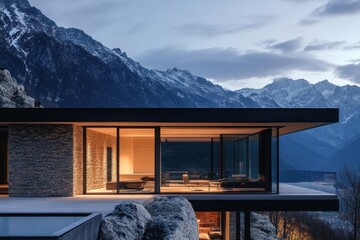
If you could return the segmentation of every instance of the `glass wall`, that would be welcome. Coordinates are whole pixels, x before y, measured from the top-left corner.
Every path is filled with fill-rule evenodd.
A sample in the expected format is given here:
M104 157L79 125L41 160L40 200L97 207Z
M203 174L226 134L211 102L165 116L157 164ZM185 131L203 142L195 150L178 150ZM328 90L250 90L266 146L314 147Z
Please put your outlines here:
M198 224L199 238L200 239L219 239L217 240L225 239L224 236L223 229L224 221L222 212L195 212Z
M218 141L216 142L209 138L163 138L161 143L162 183L161 192L178 192L191 190L194 191L209 191L209 183L211 179L217 179L219 175L217 170L218 166L218 157L213 155L213 151L218 147Z
M248 128L161 128L161 192L237 192L260 191L270 191L271 173L271 153L267 146L271 146L271 136L267 137L268 129Z
M154 184L155 176L154 178L155 162L155 152L154 129L120 128L120 139L119 143L120 161L119 170L120 176L119 191L128 193L135 192L154 192Z
M85 153L86 161L85 171L86 177L86 193L155 193L155 180L158 179L160 186L160 192L255 192L276 192L277 186L277 131L272 129L256 128L212 127L165 127L160 129L159 144L155 145L155 128L97 127L86 127L86 149ZM155 176L155 154L156 150L158 154L159 176Z
M260 166L262 159L260 159L260 150L259 133L248 135L222 135L222 156L223 172L220 186L222 191L265 191L265 179L260 172Z
M95 127L91 128L86 128L86 193L117 193L122 192L127 193L154 192L155 148L154 128L138 128Z
M86 192L91 193L116 193L117 170L116 169L117 164L116 159L116 152L117 132L117 128L87 128L86 131Z
M278 128L273 128L272 130L271 149L271 160L272 178L272 192L274 193L278 193L278 175L279 177L278 168L279 161L278 150Z
M256 179L256 180L260 179L261 175L259 170L260 157L259 159L260 149L259 139L259 135L258 133L253 135L248 136L249 142L249 173L248 175L249 179Z

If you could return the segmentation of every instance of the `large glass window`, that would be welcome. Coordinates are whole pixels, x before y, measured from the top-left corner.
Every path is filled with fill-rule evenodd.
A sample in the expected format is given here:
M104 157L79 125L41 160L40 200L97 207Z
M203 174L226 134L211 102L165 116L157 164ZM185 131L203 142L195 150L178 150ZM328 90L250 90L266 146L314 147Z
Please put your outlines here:
M168 137L162 139L161 147L162 151L161 159L162 161L162 185L161 192L168 192L199 191L210 191L210 180L218 179L219 175L217 170L218 166L218 156L214 155L215 149L218 148L218 142L210 138L182 138Z
M265 160L260 158L260 143L259 139L260 133L246 135L242 134L236 135L221 135L222 143L222 155L223 173L222 178L220 181L220 189L223 191L265 191L265 179L260 170L260 164Z
M202 212L196 211L198 212L195 212L198 224L199 239L211 239L222 240L224 239L223 226L225 224L225 219L223 219L223 215L222 212L215 211L213 212Z
M271 152L271 160L272 178L272 192L274 193L278 193L278 163L279 159L278 152L278 128L274 128L272 129Z
M89 193L116 193L116 183L117 179L116 174L117 174L116 167L116 156L117 128L87 128L86 131L86 191Z
M86 193L155 193L155 182L160 182L160 192L251 192L255 191L268 192L276 192L277 186L277 131L272 129L256 128L212 127L165 127L160 129L160 144L155 144L155 128L109 127L86 127L86 148L84 153L86 158L86 165L84 170L86 178ZM155 152L159 153L158 163L160 175L155 177Z
M154 192L154 176L155 162L154 129L150 128L138 128L95 127L91 128L86 128L86 193L114 193L123 192L127 193Z
M155 178L154 174L155 164L155 152L154 129L120 128L120 135L119 147L120 157L120 166L119 164L120 179L119 188L120 192L124 192L128 193L135 192L154 192L154 182Z
M271 170L271 153L267 146L271 146L271 136L267 137L268 130L253 128L161 128L161 192L228 192L267 191L269 190Z

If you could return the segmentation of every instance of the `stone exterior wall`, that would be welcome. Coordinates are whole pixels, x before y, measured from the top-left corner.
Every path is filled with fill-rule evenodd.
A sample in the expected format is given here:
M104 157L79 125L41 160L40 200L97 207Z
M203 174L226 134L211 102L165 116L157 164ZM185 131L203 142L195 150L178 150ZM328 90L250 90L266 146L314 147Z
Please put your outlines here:
M11 125L9 128L9 195L13 197L36 197L59 196L73 196L74 191L73 186L74 173L73 156L73 125Z
M116 137L102 133L87 128L87 134L86 138L87 144L86 148L87 154L87 164L86 168L87 176L87 190L91 190L98 189L106 187L107 177L107 147L112 147L112 180L115 181L116 179Z
M74 125L73 128L73 193L74 195L78 195L83 194L83 141L83 128L82 126Z

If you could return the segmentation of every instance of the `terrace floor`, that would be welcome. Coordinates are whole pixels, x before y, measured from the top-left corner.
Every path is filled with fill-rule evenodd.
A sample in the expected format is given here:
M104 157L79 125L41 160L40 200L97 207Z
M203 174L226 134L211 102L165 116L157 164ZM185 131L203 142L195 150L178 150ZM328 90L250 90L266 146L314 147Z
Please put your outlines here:
M336 211L338 208L338 199L337 195L324 192L287 184L280 184L280 190L279 194L264 194L260 193L248 194L235 194L193 193L175 194L186 197L193 205L195 210L204 211L236 210L267 211L288 210L321 211ZM155 195L141 194L129 194L127 195L81 195L73 197L35 198L26 198L0 197L0 214L11 213L87 213L100 212L104 214L112 211L116 205L125 200L134 200L142 203L149 200Z

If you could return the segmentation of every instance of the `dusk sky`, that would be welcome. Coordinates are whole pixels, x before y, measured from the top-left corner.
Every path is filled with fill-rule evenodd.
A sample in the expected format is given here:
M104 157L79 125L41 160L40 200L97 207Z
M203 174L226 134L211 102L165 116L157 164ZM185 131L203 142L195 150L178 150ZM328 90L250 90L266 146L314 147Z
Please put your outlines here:
M295 79L303 78L313 83L326 79L337 85L352 84L360 85L360 0L249 0L245 1L233 0L222 1L214 0L183 0L179 1L159 0L104 0L100 1L96 0L30 0L30 3L56 22L58 26L79 28L109 48L119 48L136 61L149 68L164 70L175 67L190 70L193 74L207 78L218 84L230 89L237 89L245 87L261 87L271 82L273 78L286 77Z

